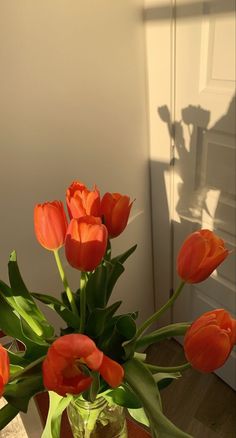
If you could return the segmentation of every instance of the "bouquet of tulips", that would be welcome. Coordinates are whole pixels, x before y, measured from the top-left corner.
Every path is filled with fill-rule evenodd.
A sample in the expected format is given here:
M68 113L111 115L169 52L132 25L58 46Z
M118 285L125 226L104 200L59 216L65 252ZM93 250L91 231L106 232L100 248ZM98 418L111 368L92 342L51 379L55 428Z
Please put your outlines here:
M122 233L127 225L132 205L128 196L117 193L107 193L101 198L98 188L90 190L79 181L74 181L67 190L66 199L69 222L61 200L35 205L34 216L35 234L40 244L53 253L63 285L63 293L56 298L50 295L30 292L22 279L18 265L15 250L11 253L8 265L9 285L0 280L0 328L2 332L17 341L18 350L7 349L0 345L0 394L8 402L0 411L0 429L4 428L20 411L27 412L29 400L37 393L49 391L50 399L50 414L42 437L47 438L59 438L61 414L74 397L82 396L89 401L94 401L98 395L103 394L116 404L126 407L137 420L149 425L152 437L190 437L165 417L161 407L160 389L168 383L181 376L181 372L192 366L201 372L211 372L224 364L236 342L236 322L224 308L205 313L192 323L179 323L146 332L176 300L185 283L196 283L205 280L229 254L223 241L210 230L200 230L188 236L178 254L177 268L180 279L180 285L168 301L140 326L136 325L137 313L119 314L120 301L110 302L112 291L117 281L123 272L126 259L134 252L136 245L117 257L112 257L111 241ZM150 345L166 338L184 334L184 348L187 362L169 370L164 367L150 365L142 351ZM79 290L71 291L58 252L63 246L70 265L80 272ZM54 310L61 317L62 327L59 336L36 303L37 299Z

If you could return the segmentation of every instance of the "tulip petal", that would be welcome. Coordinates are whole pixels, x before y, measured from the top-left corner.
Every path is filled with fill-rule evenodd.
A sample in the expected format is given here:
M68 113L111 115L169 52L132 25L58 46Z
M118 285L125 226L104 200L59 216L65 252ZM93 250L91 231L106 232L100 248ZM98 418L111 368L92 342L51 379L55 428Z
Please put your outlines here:
M10 375L10 363L8 353L6 349L0 344L0 398L4 392L4 387L8 382Z
M104 219L104 222L108 230L109 236L112 238L116 237L123 232L127 224L130 213L131 208L133 203L130 204L130 199L128 196L117 193L106 193L103 197L101 203L101 213Z
M217 325L209 325L200 329L196 333L191 336L186 335L186 338L184 342L184 346L185 354L187 359L195 369L204 372L211 372L220 367L224 364L230 354L231 348L229 337L225 330L220 329Z
M95 185L94 190L88 190L84 184L79 181L73 181L67 190L66 195L67 206L70 218L78 218L82 217L86 215L100 216L101 213L100 208L101 203L100 200L100 195L99 191Z
M104 355L102 363L99 369L99 371L105 381L113 388L114 388L120 385L123 379L124 375L124 370L122 366L118 363L108 357L108 356Z
M203 229L193 233L185 240L179 252L177 259L177 268L179 276L185 281L189 283L197 283L202 281L209 277L211 274L218 266L228 256L229 252L224 245L224 241L217 236L210 230Z
M72 219L69 225L65 242L65 251L68 262L75 268L84 271L92 271L99 265L106 251L108 235L106 227L101 223L101 219L93 216L86 216L79 219Z
M58 355L66 358L70 358L85 357L90 355L97 349L96 345L92 339L85 335L81 334L69 334L61 337L56 340L52 345Z
M199 266L205 258L208 251L208 247L206 241L201 237L200 233L196 232L188 237L183 244L178 255L177 262L177 267L179 276L185 281L189 281L189 279L192 279L197 270Z
M38 240L40 244L44 247L49 250L55 250L63 246L67 229L68 224L63 205L61 201L53 201L51 202L47 202L43 204L37 204L34 209L34 221L35 233Z

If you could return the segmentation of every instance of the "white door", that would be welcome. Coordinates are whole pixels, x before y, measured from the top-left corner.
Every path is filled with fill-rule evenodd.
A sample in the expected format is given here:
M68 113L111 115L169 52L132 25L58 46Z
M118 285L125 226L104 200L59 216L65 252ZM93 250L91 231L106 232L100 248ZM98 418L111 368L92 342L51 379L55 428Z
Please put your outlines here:
M235 115L235 0L202 2L176 0L176 8L174 56L175 60L174 77L174 128L175 150L173 185L174 192L172 200L173 206L173 246L174 268L177 253L185 237L194 230L201 228L211 229L225 240L228 248L234 250L230 256L212 275L207 281L186 288L174 308L173 321L191 320L208 310L224 307L236 318L236 164ZM226 365L216 373L236 390L236 353L233 351ZM174 284L179 281L174 273Z
M149 121L151 174L155 293L156 307L160 307L168 298L172 287L178 283L175 270L177 253L185 237L194 230L200 228L210 228L225 239L229 248L236 249L236 182L235 169L236 165L235 126L235 0L213 0L206 2L198 0L146 0L144 14L146 34ZM192 320L203 312L219 307L227 308L236 318L236 251L230 256L207 281L185 289L175 305L173 312L167 312L161 320L161 324L173 321ZM234 351L226 365L217 373L233 387L236 388L236 355Z

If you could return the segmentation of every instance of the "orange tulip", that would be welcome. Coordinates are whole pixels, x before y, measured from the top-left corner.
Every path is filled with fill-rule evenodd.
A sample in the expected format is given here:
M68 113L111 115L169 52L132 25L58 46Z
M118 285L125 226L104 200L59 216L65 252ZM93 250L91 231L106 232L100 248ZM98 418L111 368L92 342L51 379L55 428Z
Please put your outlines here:
M107 236L107 228L101 223L101 219L90 216L85 216L79 219L72 219L69 225L65 242L65 251L68 262L75 268L84 271L92 271L99 265L106 251L108 234Z
M220 367L225 363L233 347L236 343L236 320L232 318L228 312L223 309L217 309L205 313L200 317L191 325L186 334L184 340L184 349L186 357L193 367L198 370L204 372L211 372Z
M4 392L4 387L7 383L9 379L10 375L10 371L9 358L7 351L0 343L0 396L2 396Z
M68 225L67 219L65 213L62 202L60 201L55 201L51 202L47 202L42 204L36 204L34 211L34 221L35 233L38 240L40 244L44 247L49 250L55 250L63 246Z
M54 391L60 395L65 396L67 393L72 394L79 394L87 389L92 382L92 378L84 373L83 366L85 365L92 370L100 372L105 381L111 386L115 387L121 384L124 374L123 368L116 362L107 357L97 348L95 343L87 336L82 334L70 334L58 338L50 347L48 351L42 367L43 371L43 380L45 388Z
M68 210L70 218L79 218L83 216L88 215L100 217L100 194L95 185L94 190L88 190L86 186L78 181L74 181L67 190L66 194L66 198Z
M217 236L210 230L203 229L189 235L183 244L179 252L177 259L177 271L181 279L188 283L197 283L202 281L209 277L210 275L224 259L228 256L229 252L225 247L224 241Z
M125 228L127 224L130 212L132 205L128 196L117 193L106 193L103 197L101 203L101 213L104 219L105 224L108 230L109 237L114 238L121 234Z

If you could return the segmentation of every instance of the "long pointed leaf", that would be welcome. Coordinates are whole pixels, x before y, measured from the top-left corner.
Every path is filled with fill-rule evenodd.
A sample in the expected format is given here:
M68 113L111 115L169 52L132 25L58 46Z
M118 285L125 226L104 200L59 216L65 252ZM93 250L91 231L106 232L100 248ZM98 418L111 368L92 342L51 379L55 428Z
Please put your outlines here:
M27 412L29 400L38 392L43 392L44 388L41 374L35 374L37 375L28 376L19 380L8 383L5 387L4 398L13 406L20 411Z
M117 281L121 275L124 271L125 270L122 264L118 262L117 262L113 264L107 263L107 269L109 269L108 274L107 280L106 297L106 303L108 302L111 295L114 287Z
M65 306L66 305L54 297L50 295L43 294L37 293L32 293L31 291L31 295L41 302L48 306L50 308L57 312L61 317L67 324L70 327L77 329L79 326L80 321L78 317L70 310Z
M178 428L168 419L164 415L161 410L161 404L160 395L154 379L150 371L146 368L144 364L136 359L131 359L123 365L125 372L125 379L140 400L147 416L149 420L151 429L154 437L159 433L162 438L167 437L178 438L190 438L191 436Z
M21 316L22 316L35 332L39 336L44 336L45 338L49 338L53 335L54 331L53 327L50 325L41 311L37 306L27 288L21 276L17 261L16 253L17 252L13 251L10 256L8 267L9 279L11 287L7 292L6 298L11 306L16 309ZM11 290L11 294L9 293Z
M125 252L120 255L117 256L110 261L113 263L114 263L118 262L122 264L123 264L130 255L136 250L137 246L137 244L135 245L130 248Z
M42 435L41 438L60 438L60 427L61 415L63 411L68 405L72 399L73 398L72 396L68 396L65 398L52 391L49 391L49 409L46 424ZM61 409L64 408L63 410Z
M1 430L8 424L12 421L15 416L19 413L19 409L16 408L9 403L7 404L1 408L0 413L0 430Z
M24 354L24 358L30 357L31 360L39 357L45 354L48 348L48 346L45 342L45 346L41 345L38 345L35 341L31 340L23 333L22 328L21 319L17 312L13 311L10 305L3 299L0 294L0 327L5 334L15 339L20 341L24 344L26 348L26 352ZM36 340L40 339L35 334Z
M146 348L150 345L156 342L158 342L167 338L170 338L174 336L180 336L185 334L190 325L190 323L177 323L175 324L171 324L167 326L154 331L149 334L142 337L135 342L135 347L136 349L141 348Z

